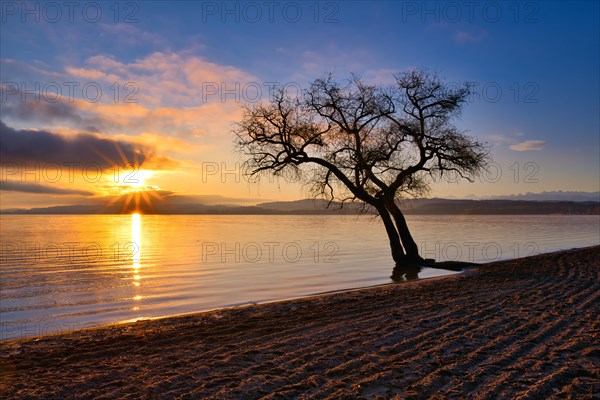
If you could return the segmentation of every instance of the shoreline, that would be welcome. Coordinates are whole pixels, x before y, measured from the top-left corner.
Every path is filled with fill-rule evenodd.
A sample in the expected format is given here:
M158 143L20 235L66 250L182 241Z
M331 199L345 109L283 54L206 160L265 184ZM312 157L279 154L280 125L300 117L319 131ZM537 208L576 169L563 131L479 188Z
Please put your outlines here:
M374 289L390 286L399 285L404 285L412 283L417 283L425 281L432 281L442 279L448 279L452 277L469 274L470 273L476 273L477 267L482 264L469 263L462 264L470 264L461 271L453 271L440 268L445 271L454 272L450 274L421 278L399 282L394 282L377 284L366 286L361 286L352 288L336 289L328 291L307 294L293 297L278 299L252 302L211 309L175 314L122 321L111 324L87 328L82 329L82 330L114 327L132 323L147 321L154 321L173 318L193 317L199 315L217 312L225 312L231 310L237 310L264 305L284 303L292 302L320 297L324 297L358 291ZM64 334L68 332L59 332L49 335L42 335L6 340L4 341L19 340L24 340ZM434 268L436 267L426 266L428 268ZM0 344L4 342L0 341Z
M48 333L10 338L4 338L0 337L0 344L13 341L37 339L55 336L66 335L82 331L118 327L127 324L146 321L154 321L172 318L191 317L202 314L241 309L261 305L293 301L316 297L332 295L349 292L378 288L393 285L401 285L426 281L449 278L453 276L466 274L474 272L480 264L469 262L463 262L454 261L450 262L441 262L441 264L448 263L464 265L462 271L457 271L429 265L421 266L425 268L438 269L451 273L444 275L434 276L409 280L400 282L390 282L349 288L333 289L328 291L313 293L291 297L268 300L260 300L244 303L231 305L209 309L202 309L194 311L140 318L117 321L104 324L96 325L70 330L59 331Z
M563 398L570 394L582 399L600 393L600 349L591 345L600 332L596 303L600 295L600 245L478 265L474 271L413 281L372 286L284 300L92 328L45 336L0 341L1 356L0 389L3 397L41 396L59 399L69 393L82 398L106 394L117 397L131 395L157 397L188 395L205 398L295 398L302 395L308 398L388 398L396 393L407 398L437 395L465 397L474 393L480 398L517 397Z

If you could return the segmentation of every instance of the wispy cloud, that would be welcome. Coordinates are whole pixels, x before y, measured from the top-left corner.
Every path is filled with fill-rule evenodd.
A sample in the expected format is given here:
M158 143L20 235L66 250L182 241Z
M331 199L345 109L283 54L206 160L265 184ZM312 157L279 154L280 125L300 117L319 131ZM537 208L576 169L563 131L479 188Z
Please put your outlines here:
M471 43L478 43L484 40L489 34L485 31L481 31L475 34L475 33L463 31L460 31L453 34L455 42L460 44Z
M456 24L441 21L443 22L432 23L428 24L425 31L441 33L446 37L451 38L456 44L479 43L486 39L489 35L487 30L481 29L476 32L465 30L457 30Z
M510 149L516 151L536 151L543 150L544 147L546 142L542 140L528 140L510 145Z
M255 77L236 67L214 63L203 58L185 53L165 52L155 52L142 58L126 63L105 55L99 55L88 58L84 67L67 66L65 70L77 78L101 80L108 84L132 82L136 84L139 90L136 96L140 104L149 107L171 106L176 107L191 107L214 102L226 102L221 100L233 100L234 96L223 97L219 95L206 95L216 87L232 91L238 86L243 86L259 80Z
M85 83L101 87L101 95L98 102L68 95L65 86L61 97L47 101L46 97L33 94L24 94L18 85L1 87L3 99L2 110L5 121L23 128L33 127L64 132L77 130L108 135L159 135L191 139L203 136L222 137L227 135L231 128L231 122L241 115L241 105L249 99L253 102L259 101L253 88L262 87L261 96L266 97L269 91L267 86L261 86L259 79L236 67L214 63L185 51L181 52L156 52L129 62L123 62L108 55L98 55L88 58L84 65L70 65L65 67L58 82L74 82L78 84L74 92L80 93ZM35 82L46 82L48 73L32 67L27 80L27 88L34 87ZM9 76L8 82L19 80Z
M103 120L98 116L88 112L84 109L78 106L79 100L75 100L71 101L67 98L59 98L55 101L47 101L36 94L32 93L25 93L19 88L9 87L3 84L0 88L0 95L3 99L2 106L2 117L6 120L25 123L29 126L35 126L41 123L44 127L49 128L54 126L67 127L92 132L98 132L107 128Z
M164 48L168 43L162 35L141 29L136 24L122 23L99 23L98 26L100 31L100 35L109 37L114 40L115 43L122 47L129 46L136 46L151 45L157 48Z
M491 134L487 135L487 137L490 141L493 144L498 145L515 143L514 139L508 136L500 134Z
M536 151L543 150L546 142L542 140L520 140L516 138L522 138L526 135L522 132L517 132L511 136L500 134L488 134L487 137L490 142L495 145L502 146L508 146L511 150L516 151Z

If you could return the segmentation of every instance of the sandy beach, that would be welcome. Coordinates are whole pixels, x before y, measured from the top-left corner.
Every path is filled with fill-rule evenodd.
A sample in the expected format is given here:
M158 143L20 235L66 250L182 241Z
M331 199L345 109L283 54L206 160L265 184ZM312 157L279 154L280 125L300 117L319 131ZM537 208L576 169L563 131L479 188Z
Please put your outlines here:
M1 342L1 398L83 398L311 399L388 399L452 398L511 399L591 399L600 396L600 246L481 265L477 270L452 277L393 285L294 300L86 330L67 334Z

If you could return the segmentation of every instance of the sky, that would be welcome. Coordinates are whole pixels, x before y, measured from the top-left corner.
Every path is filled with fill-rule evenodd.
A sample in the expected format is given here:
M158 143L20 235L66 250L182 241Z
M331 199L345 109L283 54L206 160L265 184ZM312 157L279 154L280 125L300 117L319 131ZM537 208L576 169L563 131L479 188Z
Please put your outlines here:
M241 204L306 198L307 190L297 183L265 178L259 183L248 183L240 167L244 157L234 150L232 128L245 107L265 102L274 86L296 90L332 71L340 81L354 73L369 83L391 84L396 73L424 67L452 84L469 81L475 89L456 126L490 145L493 162L487 174L470 183L448 179L432 184L431 197L466 198L548 191L600 191L600 157L599 2L502 2L342 1L300 2L296 1L220 2L204 1L42 2L2 1L0 13L1 153L0 209L92 203L139 191L195 197L210 202Z

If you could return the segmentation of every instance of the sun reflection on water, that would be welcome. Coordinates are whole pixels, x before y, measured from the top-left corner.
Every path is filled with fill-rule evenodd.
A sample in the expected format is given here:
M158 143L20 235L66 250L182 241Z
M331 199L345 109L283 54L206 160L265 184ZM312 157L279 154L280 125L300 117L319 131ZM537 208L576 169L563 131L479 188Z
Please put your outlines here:
M132 216L132 234L131 239L133 246L134 251L132 256L133 278L133 286L139 288L141 278L140 274L141 262L141 215L138 213L134 213ZM142 296L138 293L137 293L131 298L137 301L142 299ZM134 307L134 310L140 309L138 307Z

